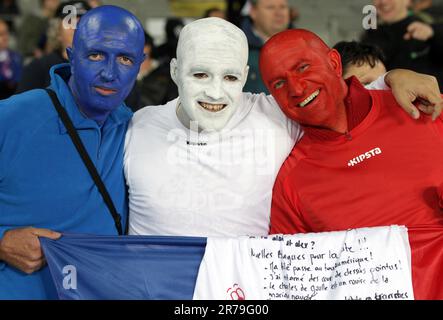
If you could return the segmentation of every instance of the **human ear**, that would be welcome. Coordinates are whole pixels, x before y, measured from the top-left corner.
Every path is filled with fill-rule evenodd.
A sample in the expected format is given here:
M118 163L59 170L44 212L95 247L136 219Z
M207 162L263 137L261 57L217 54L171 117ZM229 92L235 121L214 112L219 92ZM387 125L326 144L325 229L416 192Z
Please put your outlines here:
M245 68L243 81L242 83L242 87L244 87L248 78L249 69L249 65L248 64Z
M342 67L341 57L337 50L333 49L331 49L328 53L329 61L332 67L338 76L342 77L343 72Z
M175 58L173 58L170 63L170 74L172 79L177 86L178 86L177 79L177 74L178 70L177 59Z

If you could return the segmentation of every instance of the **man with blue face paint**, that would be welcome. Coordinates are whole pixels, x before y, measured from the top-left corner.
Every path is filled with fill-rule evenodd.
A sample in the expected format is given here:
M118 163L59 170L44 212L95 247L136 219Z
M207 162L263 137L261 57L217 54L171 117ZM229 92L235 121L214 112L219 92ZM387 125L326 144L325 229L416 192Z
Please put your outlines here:
M37 89L0 101L0 299L56 299L56 293L42 254L38 237L59 238L61 232L106 235L117 235L117 229L105 203L73 144L47 92ZM128 122L133 115L123 102L132 88L143 59L144 33L141 24L130 12L115 6L102 6L90 11L81 18L74 36L73 47L68 49L69 64L56 65L51 70L51 90L55 92L59 101L66 111L106 187L124 226L126 222L127 206L125 183L123 173L123 144Z
M71 66L72 77L69 81L69 85L81 111L101 125L109 115L127 97L131 90L138 74L140 64L143 60L144 32L140 33L140 26L131 19L122 20L123 27L106 15L106 19L102 19L99 25L96 20L91 19L76 33L73 44L74 48L67 49L69 59ZM140 52L140 43L142 47Z

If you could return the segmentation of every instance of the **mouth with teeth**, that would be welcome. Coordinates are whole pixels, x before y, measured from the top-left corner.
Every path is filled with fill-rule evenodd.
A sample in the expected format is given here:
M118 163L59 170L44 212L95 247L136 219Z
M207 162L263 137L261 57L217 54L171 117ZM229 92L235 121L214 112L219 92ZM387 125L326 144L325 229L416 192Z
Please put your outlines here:
M300 103L299 102L298 107L303 108L307 106L311 103L316 99L320 92L320 89L318 89L304 100Z
M227 105L225 104L211 104L198 101L199 105L204 109L210 112L218 112L224 109Z

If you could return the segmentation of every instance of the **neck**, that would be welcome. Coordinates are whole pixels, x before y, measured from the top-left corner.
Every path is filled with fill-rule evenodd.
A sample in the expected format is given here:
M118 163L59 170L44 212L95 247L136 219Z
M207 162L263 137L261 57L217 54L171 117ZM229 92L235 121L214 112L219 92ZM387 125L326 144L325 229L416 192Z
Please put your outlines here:
M110 113L111 112L105 112L102 110L93 109L92 107L86 105L82 105L79 99L78 98L78 94L74 84L73 77L72 76L69 80L68 84L72 94L74 98L74 100L80 112L84 117L95 121L100 127L105 122Z
M68 60L67 52L66 49L68 49L64 46L62 46L61 53L62 57L66 60Z
M253 31L257 36L263 40L263 43L266 43L269 39L272 36L270 35L269 35L259 28L253 26Z
M337 116L341 111L344 115L338 116L339 120L330 125L336 129L334 129L324 126L320 127L310 126L303 126L306 135L311 137L313 139L322 141L326 140L335 139L349 133L364 120L371 110L372 99L369 93L354 76L345 81L347 88L345 93L346 95L342 101L344 106L338 108L339 112L336 113ZM347 124L346 128L343 124L343 119L346 119Z
M389 24L393 24L403 20L408 17L408 10L404 10L406 11L402 11L400 14L390 21L385 21L385 23Z
M331 119L331 123L328 124L327 127L329 129L339 133L344 134L348 132L348 122L345 101L345 97L349 96L348 95L348 87L343 79L338 80L340 81L342 92L342 97L338 102L337 100L336 116Z
M46 8L44 8L42 12L42 15L47 18L51 18L53 15L53 11Z
M195 121L191 120L181 105L181 103L179 100L176 109L176 115L178 119L186 128L191 130L193 131L200 132L202 131L198 125L199 124Z
M325 128L329 129L338 133L344 134L348 132L348 129L347 116L345 104L342 101L337 107L336 117L330 123L325 126Z

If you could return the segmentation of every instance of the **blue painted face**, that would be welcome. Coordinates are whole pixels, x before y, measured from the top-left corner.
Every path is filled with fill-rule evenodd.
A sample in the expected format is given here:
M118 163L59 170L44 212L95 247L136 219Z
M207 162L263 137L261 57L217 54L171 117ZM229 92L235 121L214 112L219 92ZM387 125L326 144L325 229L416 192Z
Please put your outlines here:
M131 91L144 58L143 50L144 46L144 31L139 21L129 12L121 8L113 6L103 6L92 10L82 17L74 36L73 47L67 49L71 67L71 78L69 84L72 92L82 112L100 124L104 122L109 114L123 102Z

